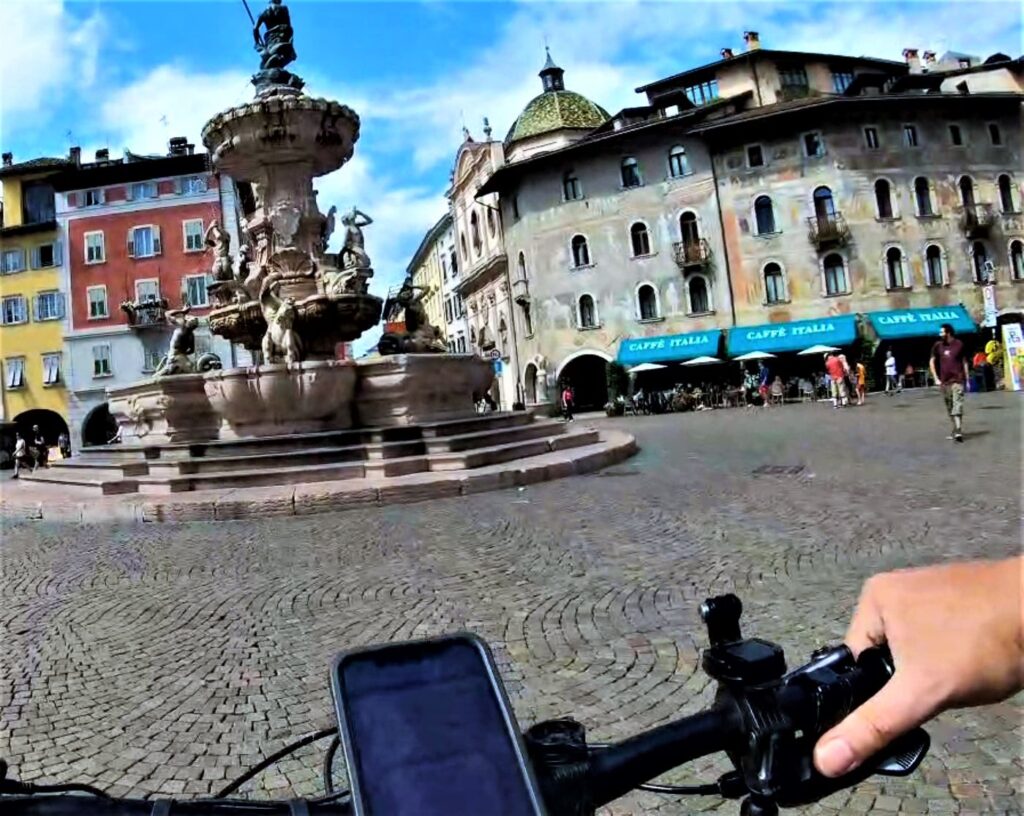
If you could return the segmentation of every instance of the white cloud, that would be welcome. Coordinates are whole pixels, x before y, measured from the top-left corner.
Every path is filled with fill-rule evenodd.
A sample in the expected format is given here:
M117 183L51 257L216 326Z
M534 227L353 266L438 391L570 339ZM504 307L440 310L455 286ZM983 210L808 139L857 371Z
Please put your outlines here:
M3 44L0 48L0 122L6 123L3 128L10 131L12 121L23 127L30 123L48 119L62 100L70 94L91 87L96 79L100 49L106 29L104 18L97 10L85 17L71 13L62 0L13 0L4 3L3 22Z

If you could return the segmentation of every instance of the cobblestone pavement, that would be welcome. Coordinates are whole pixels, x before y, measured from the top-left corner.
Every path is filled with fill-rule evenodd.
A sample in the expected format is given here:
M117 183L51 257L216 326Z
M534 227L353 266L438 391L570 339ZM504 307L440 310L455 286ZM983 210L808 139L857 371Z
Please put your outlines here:
M479 496L313 517L178 525L68 526L38 522L8 523L3 530L0 620L0 752L24 780L87 781L119 794L206 794L291 738L333 722L327 679L328 658L342 648L469 627L493 643L521 723L571 712L585 723L593 740L617 738L708 705L712 689L697 665L705 637L696 607L708 594L735 590L745 600L745 631L782 643L794 663L820 644L841 639L861 582L875 571L966 556L1002 556L1019 550L1022 403L1012 394L979 395L968 399L966 445L948 443L941 401L935 392L873 399L867 407L840 412L821 404L614 420L637 434L643 451L635 458L598 474ZM873 781L804 809L804 813L1022 813L1021 698L1002 705L945 715L931 725L933 753L913 779ZM311 748L268 771L248 786L252 795L282 797L319 792L319 753ZM737 813L737 803L633 793L605 812L678 814L708 810ZM704 760L670 775L675 780L705 780L725 768L718 760Z

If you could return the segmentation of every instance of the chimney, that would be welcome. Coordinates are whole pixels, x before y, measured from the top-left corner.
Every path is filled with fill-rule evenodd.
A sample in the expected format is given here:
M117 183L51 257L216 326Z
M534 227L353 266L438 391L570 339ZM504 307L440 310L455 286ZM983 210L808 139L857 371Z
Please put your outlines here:
M13 165L13 152L4 152L2 155L2 165L5 167L9 167Z
M760 48L759 34L755 31L745 31L743 36L747 51L752 51Z
M926 64L931 65L936 64L936 52L928 50L923 53L923 58Z
M69 150L69 157L71 162L75 164L76 167L80 167L81 163L81 146L72 146Z
M188 142L186 137L179 136L177 137L172 137L169 141L169 156L182 156L187 154L187 146Z
M186 145L187 149L187 154L191 156L192 155L194 155L195 148L195 144L191 143L190 143Z
M95 160L98 162L104 162L109 160L109 150L105 148L96 150L95 155Z
M905 60L911 73L920 73L921 68L920 61L918 54L918 49L912 48L905 48L902 53Z
M733 49L729 48L721 48L720 53L722 59L728 59L733 58L734 54Z

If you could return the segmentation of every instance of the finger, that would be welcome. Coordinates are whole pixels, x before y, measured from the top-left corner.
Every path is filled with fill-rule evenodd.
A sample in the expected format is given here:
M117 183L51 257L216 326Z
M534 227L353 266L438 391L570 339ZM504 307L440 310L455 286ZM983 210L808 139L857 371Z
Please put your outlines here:
M865 587L859 600L846 634L845 643L857 657L864 649L884 643L886 639L883 619L874 600L873 584L869 582Z
M814 762L820 772L829 777L841 776L852 771L898 736L923 723L935 713L935 706L928 694L922 692L922 684L897 673L879 692L819 739L814 752Z

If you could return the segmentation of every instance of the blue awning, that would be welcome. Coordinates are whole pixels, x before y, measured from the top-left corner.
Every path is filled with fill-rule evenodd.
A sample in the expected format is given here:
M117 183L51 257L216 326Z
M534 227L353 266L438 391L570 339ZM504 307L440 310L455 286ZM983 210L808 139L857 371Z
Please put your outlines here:
M722 330L715 329L707 331L641 338L626 339L621 342L617 360L624 365L630 366L642 363L653 363L683 361L706 355L713 356L718 354Z
M940 327L944 323L950 323L957 333L972 333L978 331L978 327L962 305L939 307L870 312L865 314L880 340L916 337L938 336Z
M851 314L825 317L817 319L731 328L728 333L728 352L731 357L755 351L774 353L799 351L817 344L844 346L853 343L857 335L856 316Z

